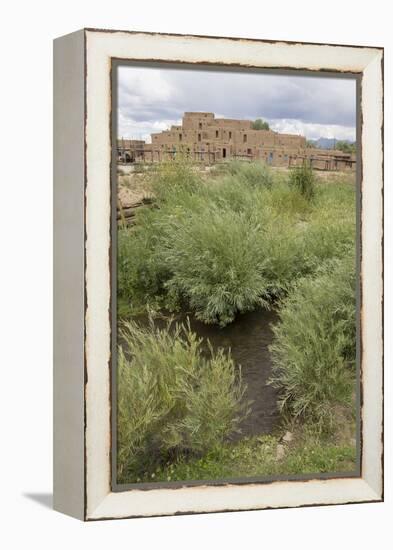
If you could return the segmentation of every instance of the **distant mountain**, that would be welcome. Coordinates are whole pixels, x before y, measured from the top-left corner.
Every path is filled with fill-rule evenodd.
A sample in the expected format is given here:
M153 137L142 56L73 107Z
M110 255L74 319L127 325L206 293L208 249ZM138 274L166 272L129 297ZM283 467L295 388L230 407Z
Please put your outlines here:
M322 137L316 140L309 140L309 142L315 146L315 147L323 149L334 149L337 142L338 141L345 142L349 144L351 144L355 143L354 141L344 140L339 140L335 138L328 138Z

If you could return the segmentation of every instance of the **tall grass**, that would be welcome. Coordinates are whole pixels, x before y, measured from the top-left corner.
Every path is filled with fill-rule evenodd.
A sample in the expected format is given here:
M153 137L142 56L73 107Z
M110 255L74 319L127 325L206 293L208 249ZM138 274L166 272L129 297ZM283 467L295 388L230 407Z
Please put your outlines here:
M159 201L169 200L172 202L176 199L178 192L182 197L185 193L190 194L197 190L201 183L201 178L197 170L197 166L188 158L186 154L179 152L174 160L165 160L159 164L151 179L151 185L154 194Z
M290 173L289 184L294 187L298 189L301 194L309 200L313 198L315 192L316 178L311 166L308 162L304 162L302 165L292 168Z
M202 353L202 341L190 330L189 326L179 325L159 329L152 324L149 328L140 328L135 322L128 322L123 327L121 334L122 344L119 348L118 363L118 409L117 422L118 444L118 482L131 482L154 473L157 464L165 463L168 459L185 455L197 455L223 442L239 429L239 423L248 413L248 405L243 398L245 389L239 370L235 366L230 354L220 349L216 352L209 346L208 356Z
M153 178L152 185L156 199L155 208L138 213L135 228L119 230L118 271L118 294L135 311L147 305L175 310L183 305L192 309L198 318L207 323L229 324L238 313L262 306L267 307L288 291L298 278L314 272L324 261L343 255L354 240L354 190L349 186L332 185L315 187L312 203L298 188L285 181L275 179L263 164L228 163L222 176L202 179L187 159L182 158L163 164Z
M233 160L221 166L219 173L229 175L235 177L242 185L263 186L270 188L273 183L273 175L267 166L260 162L248 162L236 160Z
M355 375L356 335L355 306L355 264L353 250L349 250L347 255L340 259L328 262L312 277L307 277L298 281L294 289L283 302L279 310L279 322L274 328L274 342L270 347L274 365L271 383L280 390L280 409L294 418L301 418L309 421L320 430L328 430L333 428L336 417L336 406L352 407Z
M353 473L356 468L356 448L349 442L338 444L326 438L321 439L312 433L306 437L302 437L285 449L285 456L279 461L276 456L278 446L282 446L279 436L266 435L243 439L235 443L227 443L208 451L203 457L186 459L182 458L173 463L157 468L155 475L156 481L171 481L204 480L246 477L275 476L297 474L307 474L344 472ZM147 477L142 481L150 481Z

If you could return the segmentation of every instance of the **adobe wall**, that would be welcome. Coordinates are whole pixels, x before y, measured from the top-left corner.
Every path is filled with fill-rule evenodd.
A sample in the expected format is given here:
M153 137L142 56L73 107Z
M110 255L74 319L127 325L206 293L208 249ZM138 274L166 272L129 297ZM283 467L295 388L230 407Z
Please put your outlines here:
M174 125L168 130L151 134L151 145L139 140L118 140L119 159L127 159L131 162L140 160L158 162L168 158L173 158L179 151L183 151L196 161L213 163L229 159L260 160L269 165L276 166L288 167L300 164L307 160L317 169L328 170L353 170L355 166L355 159L349 154L337 151L307 148L305 137L299 135L283 134L268 130L253 130L251 121L247 120L216 118L214 113L204 112L186 112L183 117L181 125Z

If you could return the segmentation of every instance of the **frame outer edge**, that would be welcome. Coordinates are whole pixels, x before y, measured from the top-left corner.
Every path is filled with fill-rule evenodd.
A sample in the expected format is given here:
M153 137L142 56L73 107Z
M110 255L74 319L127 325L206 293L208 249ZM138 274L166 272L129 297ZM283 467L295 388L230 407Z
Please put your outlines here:
M362 197L364 204L362 216L362 316L364 315L362 326L363 356L362 365L364 393L362 417L363 431L367 436L363 441L362 476L376 494L379 500L383 499L384 480L383 475L383 377L383 299L383 180L383 51L378 51L373 59L363 71L362 95L363 128L362 133L363 170Z
M53 506L55 510L80 519L85 520L84 399L84 237L85 133L85 98L84 31L82 30L54 40L54 105L53 109L54 123L54 199L53 206L54 224L53 243L54 265L54 305L53 318L54 322L53 391Z

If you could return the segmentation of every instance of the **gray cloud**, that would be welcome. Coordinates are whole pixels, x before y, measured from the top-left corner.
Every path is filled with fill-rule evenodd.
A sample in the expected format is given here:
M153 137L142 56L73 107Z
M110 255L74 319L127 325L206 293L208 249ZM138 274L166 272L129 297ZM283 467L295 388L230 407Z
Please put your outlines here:
M277 128L285 127L287 131L302 132L309 138L326 137L336 131L338 137L346 135L348 139L354 139L356 122L356 84L354 79L345 79L325 77L281 75L273 74L184 69L165 69L124 66L119 68L118 89L119 123L119 135L126 137L143 137L163 126L179 121L184 111L210 111L219 116L253 119L260 117L274 122Z

